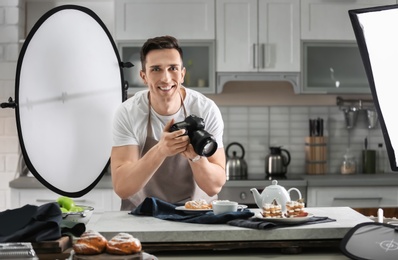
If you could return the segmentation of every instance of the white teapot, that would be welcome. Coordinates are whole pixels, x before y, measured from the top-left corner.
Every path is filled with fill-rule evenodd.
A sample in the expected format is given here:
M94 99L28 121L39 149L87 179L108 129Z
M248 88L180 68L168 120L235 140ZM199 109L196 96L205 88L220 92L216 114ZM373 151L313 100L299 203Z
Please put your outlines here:
M249 190L253 193L254 199L257 205L260 209L267 203L272 203L274 199L282 207L282 211L286 213L286 202L291 201L290 194L290 192L294 190L298 193L299 197L299 199L302 199L301 192L296 188L292 188L288 190L287 190L283 187L277 184L277 180L273 180L271 185L268 186L263 190L261 194L260 194L256 188L253 188Z

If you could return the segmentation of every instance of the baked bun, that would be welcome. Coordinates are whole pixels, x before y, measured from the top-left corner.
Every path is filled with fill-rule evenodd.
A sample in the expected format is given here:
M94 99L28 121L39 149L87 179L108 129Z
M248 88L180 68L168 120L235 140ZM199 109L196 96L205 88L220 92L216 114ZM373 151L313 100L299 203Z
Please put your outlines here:
M185 204L185 208L188 209L212 209L212 205L208 203L208 202L203 199L199 199L201 200L197 200L187 201Z
M120 255L124 255L136 253L141 251L142 245L141 247L141 243L138 239L127 233L119 233L110 240L108 242L106 248L106 252L110 254Z
M78 238L76 242L73 244L73 248L76 254L87 255L93 255L102 253L106 249L107 243L107 242L106 238L99 233L95 231L90 230L83 233L80 238Z

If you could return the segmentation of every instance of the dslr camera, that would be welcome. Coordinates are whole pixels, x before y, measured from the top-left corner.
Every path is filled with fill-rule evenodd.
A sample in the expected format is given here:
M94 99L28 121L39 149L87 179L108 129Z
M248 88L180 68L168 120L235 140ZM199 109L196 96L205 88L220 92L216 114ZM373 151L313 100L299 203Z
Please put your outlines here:
M186 117L184 121L178 122L172 125L169 131L172 132L182 129L185 129L186 131L184 135L188 135L195 152L199 155L209 157L213 155L217 149L217 143L214 138L211 134L204 130L205 126L203 119L194 115L189 115L191 116Z

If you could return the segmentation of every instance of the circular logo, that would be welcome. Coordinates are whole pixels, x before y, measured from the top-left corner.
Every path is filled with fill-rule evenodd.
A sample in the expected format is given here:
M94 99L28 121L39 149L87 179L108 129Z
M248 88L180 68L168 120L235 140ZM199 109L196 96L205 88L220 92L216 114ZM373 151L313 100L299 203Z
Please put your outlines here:
M379 243L380 247L386 251L389 251L398 250L398 243L393 240L389 241L383 241Z

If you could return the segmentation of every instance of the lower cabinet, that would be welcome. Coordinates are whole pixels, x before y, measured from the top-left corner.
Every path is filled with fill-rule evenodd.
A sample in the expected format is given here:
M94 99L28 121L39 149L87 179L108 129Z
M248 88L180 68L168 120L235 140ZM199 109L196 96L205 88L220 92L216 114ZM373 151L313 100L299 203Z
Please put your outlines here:
M114 193L113 189L94 189L87 194L79 198L73 198L77 205L86 205L94 207L94 213L97 213L107 211L120 211L120 198ZM27 204L35 205L39 206L51 202L55 202L60 195L49 190L45 189L17 189L11 188L11 208L16 208L21 207Z
M308 199L307 200L307 207L333 207L331 206L340 207L344 206L356 208L396 207L398 204L398 188L391 186L354 187L310 187L309 185L307 192Z

